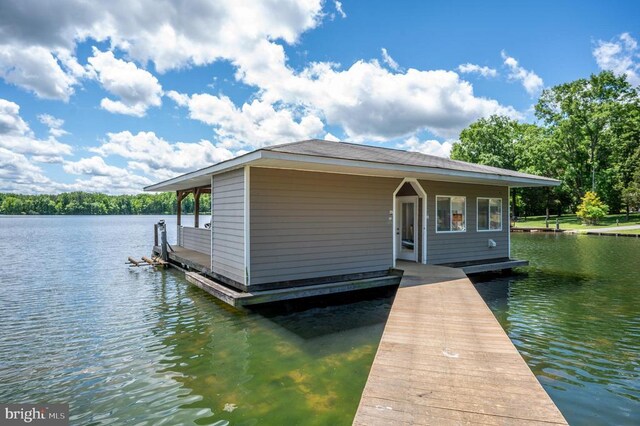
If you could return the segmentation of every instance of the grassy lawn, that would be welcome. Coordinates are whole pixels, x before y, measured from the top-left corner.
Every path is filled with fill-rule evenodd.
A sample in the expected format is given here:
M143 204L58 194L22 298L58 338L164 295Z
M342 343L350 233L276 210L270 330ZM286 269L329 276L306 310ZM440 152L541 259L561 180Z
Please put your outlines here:
M636 225L640 225L640 213L630 214L629 221L626 220L626 214L621 214L609 215L601 220L598 225L583 225L580 219L575 215L564 215L559 218L560 224L560 228L564 230L570 229L581 230L585 230L592 229L596 230L600 228L615 227L616 225L616 220L618 220L620 226ZM515 225L516 228L537 227L545 227L545 216L532 216L517 222ZM556 217L554 216L550 216L549 223L549 228L554 228Z

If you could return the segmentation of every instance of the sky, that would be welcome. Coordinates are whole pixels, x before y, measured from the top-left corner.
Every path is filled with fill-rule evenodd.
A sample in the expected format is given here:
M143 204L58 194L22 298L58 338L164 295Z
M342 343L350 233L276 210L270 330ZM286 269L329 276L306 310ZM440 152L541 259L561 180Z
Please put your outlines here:
M640 1L542 1L532 2L422 1L246 0L223 1L116 0L92 3L81 0L4 0L0 2L0 192L39 193L86 191L115 194L140 192L144 186L269 145L313 138L368 144L448 156L461 130L477 119L499 113L524 122L535 122L533 108L542 90L607 69L623 75L634 85L640 85Z

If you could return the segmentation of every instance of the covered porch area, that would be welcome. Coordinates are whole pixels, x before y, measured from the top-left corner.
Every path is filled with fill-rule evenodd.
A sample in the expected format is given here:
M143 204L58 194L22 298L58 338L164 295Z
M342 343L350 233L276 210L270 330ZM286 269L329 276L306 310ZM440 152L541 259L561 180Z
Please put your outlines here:
M201 198L203 194L211 194L211 185L180 190L176 191L177 202L176 219L177 234L176 239L178 248L184 248L183 253L187 255L186 249L191 256L196 256L200 262L206 260L201 255L207 255L208 261L203 264L210 268L211 264L211 231L209 223L202 223L201 218ZM183 201L193 193L193 226L186 226L182 224L183 214ZM196 252L192 255L190 252Z
M168 254L169 260L178 265L182 265L184 269L195 270L207 274L211 273L211 232L210 225L205 217L203 222L201 207L202 207L202 194L211 194L211 184L176 190L176 244L171 244L168 248ZM154 228L154 253L161 254L161 243L157 224ZM185 211L189 212L193 211L192 222L190 215L184 222ZM192 199L187 200L189 209L185 209L185 200L192 194ZM204 202L209 205L206 214L210 209L210 203ZM187 221L188 225L182 223Z

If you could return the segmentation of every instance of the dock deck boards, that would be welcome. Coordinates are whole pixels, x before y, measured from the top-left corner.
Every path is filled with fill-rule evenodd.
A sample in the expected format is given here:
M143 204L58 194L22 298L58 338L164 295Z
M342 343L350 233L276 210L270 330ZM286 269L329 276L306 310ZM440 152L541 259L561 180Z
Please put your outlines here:
M205 273L211 272L211 256L208 254L189 249L176 245L172 246L173 251L169 250L168 254L170 260L187 265L193 269ZM153 251L158 254L161 252L160 247L156 246Z
M540 384L490 310L461 269L414 264L403 262L397 266L405 272L394 302L354 420L354 425L456 424L467 423L535 425L533 424L567 424L563 416Z

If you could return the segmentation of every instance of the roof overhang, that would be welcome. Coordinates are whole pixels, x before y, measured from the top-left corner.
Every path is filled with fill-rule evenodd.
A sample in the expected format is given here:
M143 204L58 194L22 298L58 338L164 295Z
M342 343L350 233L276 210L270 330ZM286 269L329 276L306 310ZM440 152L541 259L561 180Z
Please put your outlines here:
M168 192L209 185L211 181L211 176L246 166L250 166L357 175L402 178L412 178L428 180L515 187L531 187L556 186L560 184L558 180L531 175L519 176L513 176L497 173L487 173L441 168L335 158L311 155L286 153L264 150L258 150L230 160L167 180L144 188L145 191Z

